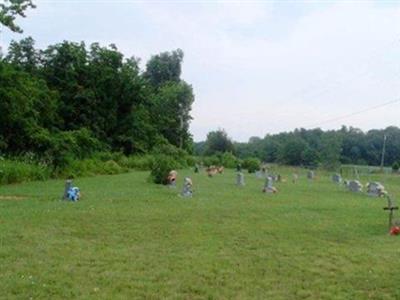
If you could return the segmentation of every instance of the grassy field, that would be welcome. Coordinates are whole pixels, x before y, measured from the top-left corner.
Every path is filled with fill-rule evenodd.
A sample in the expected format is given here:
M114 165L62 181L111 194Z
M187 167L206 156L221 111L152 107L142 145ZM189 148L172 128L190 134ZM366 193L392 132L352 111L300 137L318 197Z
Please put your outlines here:
M83 199L78 204L59 201L63 188L63 181L34 182L0 187L0 299L7 299L296 299L400 299L400 238L387 235L387 213L382 210L387 202L360 194L352 194L333 184L326 173L310 184L302 175L297 185L289 182L278 184L279 194L269 195L261 193L263 181L245 173L246 187L235 187L235 172L229 171L213 178L181 170L177 190L155 185L146 181L148 172L136 172L120 175L76 179L74 183L82 189ZM178 197L184 175L192 176L195 187L195 195L191 200ZM386 176L381 179L391 194L400 200L400 177ZM379 177L361 179L362 183ZM290 168L279 171L289 174Z

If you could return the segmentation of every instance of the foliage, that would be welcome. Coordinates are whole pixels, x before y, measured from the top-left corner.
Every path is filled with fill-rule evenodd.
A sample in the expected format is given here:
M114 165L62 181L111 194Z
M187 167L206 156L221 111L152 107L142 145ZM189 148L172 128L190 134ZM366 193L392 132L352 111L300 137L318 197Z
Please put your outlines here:
M20 16L21 17L25 17L25 11L29 8L34 8L36 7L31 0L8 0L0 4L0 24L2 24L9 29L14 32L22 33L22 30L15 22L16 17Z
M151 171L150 177L152 181L153 182L157 184L167 184L167 177L170 171L174 170L180 167L180 164L171 157L164 154L159 154L155 156L153 165Z
M7 184L18 183L26 181L43 180L47 180L50 176L50 170L44 165L28 163L13 160L1 159L0 162L0 184Z
M356 128L344 126L338 130L323 131L319 128L310 130L302 129L297 129L291 132L285 132L277 134L268 134L263 138L251 137L247 143L241 143L235 142L233 145L235 155L240 159L244 159L250 157L256 157L265 162L312 167L321 166L328 169L335 170L342 164L352 164L376 166L380 164L384 134L387 138L384 164L389 167L395 162L400 160L400 128L392 126L381 130L371 130L364 132ZM194 143L195 154L200 155L206 152L207 142L203 142Z
M400 166L399 161L398 163L397 161L393 163L392 168L392 169L394 172L398 172L400 168Z
M221 165L227 168L235 168L238 162L237 158L230 152L226 152L220 155L221 159L220 157L221 163Z
M98 151L109 151L122 153L126 156L133 155L143 155L164 144L169 144L189 152L193 150L192 139L189 129L191 106L194 100L192 87L180 78L183 55L182 51L165 52L150 59L144 73L139 67L139 58L125 58L114 44L104 48L97 43L86 46L84 42L78 43L65 41L42 50L35 49L35 40L29 37L18 42L12 41L6 56L0 62L0 152L8 155L17 156L32 152L42 159L53 164L55 168L63 169L73 160L83 160ZM182 166L186 165L185 157L180 156Z
M219 153L229 152L233 152L234 150L233 142L231 140L228 136L225 130L221 129L218 129L220 130L210 132L207 134L207 138L205 144L205 153L203 154L210 155L211 155Z
M208 167L211 166L216 166L221 164L221 162L220 157L219 157L216 155L211 155L213 156L209 156L203 157L203 161L204 165Z
M243 162L242 166L243 168L248 170L249 173L253 173L259 170L260 170L261 161L257 158L254 157L250 158L246 158Z

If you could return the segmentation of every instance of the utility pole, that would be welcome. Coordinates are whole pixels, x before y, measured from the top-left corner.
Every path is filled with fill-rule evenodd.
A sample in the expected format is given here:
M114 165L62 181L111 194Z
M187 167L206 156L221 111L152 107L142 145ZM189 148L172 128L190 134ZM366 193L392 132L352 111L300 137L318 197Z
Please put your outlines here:
M382 172L383 172L384 162L385 151L386 145L386 141L387 137L385 133L384 135L383 146L382 148L381 161L380 167Z

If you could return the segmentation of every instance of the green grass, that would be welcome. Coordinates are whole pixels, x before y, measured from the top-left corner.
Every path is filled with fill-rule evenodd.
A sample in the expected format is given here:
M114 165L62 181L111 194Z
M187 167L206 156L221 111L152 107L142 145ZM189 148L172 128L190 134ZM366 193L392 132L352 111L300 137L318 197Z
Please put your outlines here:
M135 172L119 175L75 179L75 184L81 188L84 197L78 204L59 201L63 190L63 182L56 180L4 186L0 187L0 299L7 299L236 299L400 299L399 279L400 275L400 238L387 235L387 213L381 209L386 205L385 200L350 193L333 184L327 174L319 176L317 181L308 183L303 172L298 184L292 184L289 177L287 182L278 184L279 194L273 195L261 193L263 181L245 173L246 187L235 187L235 175L232 170L212 178L186 170L179 172L178 189L172 189L147 183L148 172ZM177 197L185 174L192 176L196 193L192 199ZM400 177L386 176L380 180L394 197L400 197ZM362 182L379 178L379 174L369 178L361 178ZM282 173L291 171L287 168Z

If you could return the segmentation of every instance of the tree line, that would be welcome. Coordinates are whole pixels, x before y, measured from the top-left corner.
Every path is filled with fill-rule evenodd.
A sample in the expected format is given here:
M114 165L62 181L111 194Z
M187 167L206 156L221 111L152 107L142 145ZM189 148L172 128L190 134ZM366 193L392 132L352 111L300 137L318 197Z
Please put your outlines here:
M44 49L35 49L35 42L31 37L10 43L7 53L0 58L0 154L14 156L29 154L54 165L63 165L67 159L82 159L97 151L109 151L122 152L127 155L147 153L159 145L171 145L190 152L192 148L192 137L189 131L190 113L194 97L192 87L181 78L182 63L184 55L180 49L151 56L143 71L140 67L140 60L135 57L126 58L114 45L104 47L97 43L89 44L66 41L52 45Z
M341 164L352 164L377 166L381 163L383 144L386 135L386 146L384 160L384 166L392 166L400 161L400 128L392 126L379 130L375 129L365 132L356 128L343 126L338 130L323 131L319 128L307 130L302 128L293 131L276 134L267 134L264 138L256 137L251 137L248 142L242 143L232 141L224 130L213 131L208 134L206 141L195 144L195 154L200 155L213 155L229 151L241 159L252 157L260 158L260 161L311 167L322 166L329 168L335 168Z

